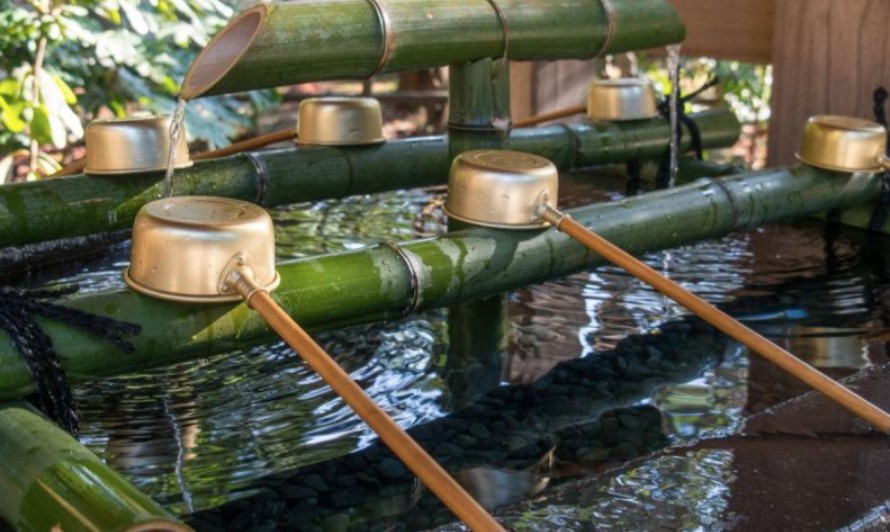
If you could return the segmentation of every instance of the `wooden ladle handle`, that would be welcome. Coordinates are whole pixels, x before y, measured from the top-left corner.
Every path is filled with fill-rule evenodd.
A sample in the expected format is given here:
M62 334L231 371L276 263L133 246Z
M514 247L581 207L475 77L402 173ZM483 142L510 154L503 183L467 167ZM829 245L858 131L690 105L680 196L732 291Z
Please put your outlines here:
M630 274L648 284L663 294L671 298L710 324L799 379L884 433L890 433L890 414L770 341L694 294L688 291L626 252L556 209L544 205L541 216L559 230L570 236L612 263L624 269Z
M268 292L253 285L242 276L234 286L246 299L249 306L258 312L266 321L301 357L378 435L394 454L459 518L476 531L500 531L504 530L484 508L470 495L413 439L364 392L349 376L272 298Z

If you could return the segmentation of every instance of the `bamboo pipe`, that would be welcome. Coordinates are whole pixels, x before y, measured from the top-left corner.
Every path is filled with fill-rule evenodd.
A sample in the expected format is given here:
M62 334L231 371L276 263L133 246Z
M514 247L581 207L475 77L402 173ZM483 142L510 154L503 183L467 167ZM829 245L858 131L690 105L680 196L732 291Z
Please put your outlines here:
M476 531L500 531L504 530L485 509L450 476L437 462L355 383L343 369L275 302L267 291L254 283L245 276L235 273L237 279L233 285L250 307L256 311L288 344L377 434L395 455L460 519Z
M151 531L183 532L193 530L175 519L155 502L107 466L95 455L58 427L25 405L7 404L0 407L0 517L16 529L21 531L78 530L111 530L123 532Z
M235 154L250 150L258 149L276 143L293 139L297 136L294 128L289 128L276 131L268 134L238 142L223 148L193 155L191 159L196 161L217 158ZM59 177L76 174L83 171L86 165L86 157L71 163L70 163L51 176L52 177Z
M587 108L586 105L578 105L538 115L514 122L512 127L519 128L534 126L542 123L560 119L572 116L586 112Z
M286 311L311 332L402 317L407 309L422 310L446 306L569 275L603 263L603 259L562 233L471 229L441 237L398 244L405 253L403 257L385 245L279 263L276 268L283 280L275 296ZM880 178L873 175L835 173L802 166L715 179L703 179L674 189L571 210L575 220L596 225L598 233L635 254L672 248L725 235L730 232L871 201L880 194ZM73 297L60 304L90 313L133 322L142 327L142 334L132 339L137 351L125 357L109 344L59 323L44 322L44 328L63 357L63 366L74 383L200 358L270 340L273 334L261 319L243 306L195 305L159 301L123 289ZM33 391L33 385L19 354L0 332L0 398L17 398Z
M376 74L415 70L507 56L512 60L584 59L611 53L658 47L683 41L686 33L682 21L668 0L563 0L555 3L538 0L466 0L461 2L437 0L307 0L254 6L229 22L194 60L182 84L181 96L185 99L271 87L336 79L364 79Z
M598 254L606 260L622 268L632 275L679 303L716 328L825 395L839 405L884 433L890 433L890 415L862 397L770 341L694 294L688 291L623 250L571 218L571 216L549 206L541 205L541 217L558 230L563 232Z
M350 148L304 147L258 152L231 158L202 161L177 172L173 195L206 195L223 196L273 206L394 190L446 184L450 160L446 138L437 136L394 140L379 146ZM73 177L12 184L0 188L0 248L130 228L137 212L143 205L163 195L162 171L121 176L78 175ZM511 132L507 144L508 148L536 154L554 161L561 170L641 159L661 158L666 151L670 135L670 126L665 120L658 119L624 123L588 123L520 129ZM702 132L703 145L708 149L729 146L737 141L740 125L731 111L721 109L690 114ZM683 134L683 148L691 147L689 134Z

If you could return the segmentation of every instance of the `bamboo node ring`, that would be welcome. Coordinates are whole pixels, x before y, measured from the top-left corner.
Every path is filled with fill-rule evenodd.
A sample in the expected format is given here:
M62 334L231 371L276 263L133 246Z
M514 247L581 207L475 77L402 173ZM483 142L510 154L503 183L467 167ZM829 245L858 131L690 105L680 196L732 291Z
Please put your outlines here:
M383 71L387 65L394 49L395 33L391 31L391 21L388 13L384 8L382 4L382 0L367 0L376 12L383 42L383 50L379 61L377 65L365 79L369 79Z
M268 198L269 188L269 176L267 168L264 162L257 157L254 153L248 152L243 152L243 155L249 160L255 171L256 177L257 195L254 201L257 205L264 206Z
M422 266L412 254L397 244L391 241L381 241L380 246L384 247L396 253L405 265L409 274L409 288L412 294L411 302L402 310L403 317L409 316L418 310L423 301L421 290L423 282Z

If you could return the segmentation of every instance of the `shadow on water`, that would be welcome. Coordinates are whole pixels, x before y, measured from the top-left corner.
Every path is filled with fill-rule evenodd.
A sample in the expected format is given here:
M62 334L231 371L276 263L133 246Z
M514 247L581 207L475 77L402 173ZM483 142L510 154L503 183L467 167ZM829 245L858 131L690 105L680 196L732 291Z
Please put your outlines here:
M743 419L806 391L802 386L686 315L685 311L617 269L604 267L559 281L515 290L491 308L508 323L500 336L485 338L466 324L481 324L477 314L437 309L399 321L326 333L317 337L360 384L445 465L488 493L505 493L496 503L507 503L548 483L536 499L548 502L520 511L505 505L502 516L515 525L550 530L575 519L561 507L638 530L652 524L651 499L690 499L687 509L669 506L674 524L713 530L734 524L724 515L736 471L725 449L701 447L689 455L666 454L660 462L635 462L637 484L616 473L596 490L571 488L576 479L603 479L628 459L714 433L737 433ZM290 529L317 526L327 529L418 529L448 522L451 517L380 444L369 430L283 344L277 343L75 387L83 416L82 441L143 490L202 529ZM722 239L646 256L647 262L838 378L886 361L888 279L886 241L875 243L856 231L825 231L821 223L803 222L732 234ZM273 210L280 259L360 248L383 239L404 240L443 230L439 190L391 193ZM127 261L124 245L71 271L50 269L30 278L53 283L80 282L87 292L123 288L119 273ZM584 176L564 187L564 206L615 198L623 183ZM795 442L771 436L750 445L790 450ZM849 524L866 514L843 515Z

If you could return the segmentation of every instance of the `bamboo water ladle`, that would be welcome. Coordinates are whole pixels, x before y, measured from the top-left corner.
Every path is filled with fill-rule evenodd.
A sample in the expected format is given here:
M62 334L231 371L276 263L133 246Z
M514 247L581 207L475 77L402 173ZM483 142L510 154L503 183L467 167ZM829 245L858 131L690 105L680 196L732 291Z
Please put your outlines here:
M132 289L147 295L173 301L210 303L243 300L265 320L379 436L382 440L427 487L458 517L474 530L495 531L504 530L429 454L388 416L310 336L282 310L269 294L279 283L274 261L274 238L271 218L263 209L252 204L226 198L184 196L159 200L145 205L137 215L134 225L131 264L123 276Z
M380 144L386 141L383 129L382 111L377 99L361 97L334 97L308 97L299 103L297 127L284 129L239 142L223 148L192 155L190 160L205 160L218 158L265 147L271 144L298 139L300 144L308 146L366 146ZM75 174L84 171L87 165L87 157L69 164L52 175L58 177ZM187 151L184 141L180 151ZM154 120L163 120L160 116Z
M614 79L595 79L589 85L586 105L576 105L514 122L513 126L517 128L527 127L580 114L587 113L588 118L595 121L621 122L651 119L659 116L655 90L650 79L643 77L627 77Z
M453 163L445 208L447 215L472 224L508 229L528 229L549 224L677 302L724 333L798 378L884 433L890 433L890 415L873 404L682 287L667 278L557 209L554 204L557 196L557 170L553 163L543 158L520 152L492 150L481 150L460 154Z

